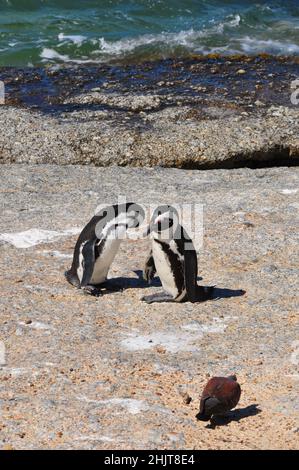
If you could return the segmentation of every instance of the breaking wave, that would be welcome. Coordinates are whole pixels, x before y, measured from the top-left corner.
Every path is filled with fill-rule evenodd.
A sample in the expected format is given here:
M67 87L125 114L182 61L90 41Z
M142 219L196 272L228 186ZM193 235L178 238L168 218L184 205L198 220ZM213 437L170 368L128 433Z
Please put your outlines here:
M225 54L245 53L252 54L263 52L278 55L299 54L299 6L297 0L273 0L266 5L248 0L239 1L227 0L139 0L130 1L118 0L87 0L83 2L78 0L0 0L0 65L35 65L47 62L56 62L95 63L107 61L138 61L187 55L191 53L202 54L214 53Z

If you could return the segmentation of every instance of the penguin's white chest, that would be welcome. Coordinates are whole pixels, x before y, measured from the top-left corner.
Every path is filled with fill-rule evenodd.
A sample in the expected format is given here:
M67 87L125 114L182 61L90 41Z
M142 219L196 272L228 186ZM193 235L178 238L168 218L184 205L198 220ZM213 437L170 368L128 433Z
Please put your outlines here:
M117 227L114 231L109 233L109 235L105 241L104 246L102 251L98 257L95 261L94 268L91 280L91 284L101 284L106 280L109 269L118 251L121 242L124 237L126 231L126 227L122 225Z
M113 230L107 231L108 227L105 228L104 233L106 237L103 249L98 257L95 262L92 276L91 280L91 284L101 284L106 280L109 269L119 249L122 240L124 239L126 231L126 226L122 221L120 216L119 220L114 221L113 224L119 223L119 225L116 225Z
M122 240L106 240L105 246L104 246L103 250L100 255L95 261L94 268L91 280L91 284L101 284L106 280L109 269L118 251L121 241Z
M163 249L160 243L156 242L153 239L152 248L153 256L155 263L157 273L160 278L163 288L166 292L170 294L175 298L180 293L176 284L174 274L170 262L169 258Z

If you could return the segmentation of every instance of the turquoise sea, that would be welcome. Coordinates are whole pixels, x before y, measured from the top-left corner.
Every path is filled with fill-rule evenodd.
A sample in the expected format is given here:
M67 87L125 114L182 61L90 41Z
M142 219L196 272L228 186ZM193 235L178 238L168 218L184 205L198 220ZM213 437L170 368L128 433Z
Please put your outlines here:
M279 55L299 55L299 0L252 1L212 0L47 0L0 0L0 65L23 66L50 63L70 63L135 62L168 57L210 53L231 54L239 53L254 54L263 52Z

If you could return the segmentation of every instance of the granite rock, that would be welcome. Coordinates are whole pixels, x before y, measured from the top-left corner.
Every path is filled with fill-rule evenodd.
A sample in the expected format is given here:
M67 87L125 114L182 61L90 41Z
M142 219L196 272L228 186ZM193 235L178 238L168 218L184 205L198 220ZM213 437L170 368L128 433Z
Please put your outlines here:
M298 356L299 333L296 306L298 286L298 172L296 168L247 169L198 171L192 170L73 166L5 164L0 166L1 218L0 222L1 304L1 357L0 447L20 449L140 449L269 449L298 449L298 387L299 383ZM90 218L98 204L116 202L120 194L145 205L164 202L204 204L204 236L198 255L201 284L216 284L217 299L199 304L145 304L139 300L142 295L160 290L158 279L149 288L139 278L149 247L149 240L125 240L110 271L110 276L123 284L124 292L105 293L98 299L85 295L65 282L63 273L69 267L77 232ZM243 394L227 425L210 429L196 420L200 393L208 375L225 376L236 372ZM193 398L187 407L182 401L181 389ZM24 233L31 244L23 249ZM247 290L245 296L238 295L239 289Z

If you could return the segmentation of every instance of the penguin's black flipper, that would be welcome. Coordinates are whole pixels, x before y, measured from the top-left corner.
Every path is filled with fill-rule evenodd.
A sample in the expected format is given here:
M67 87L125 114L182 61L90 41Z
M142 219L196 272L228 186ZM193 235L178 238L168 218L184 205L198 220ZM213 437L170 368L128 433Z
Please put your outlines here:
M95 239L86 242L82 250L83 262L83 273L82 280L80 286L84 292L93 296L98 297L102 295L101 290L97 287L93 285L89 284L92 277L95 261Z
M82 251L83 261L82 265L83 269L83 274L80 286L82 288L88 286L92 277L95 261L95 243L96 239L88 241L84 245Z
M197 286L197 269L198 271L196 251L190 250L185 250L184 255L184 267L185 283L187 298L190 302L200 302L211 299L213 295L214 286Z
M78 278L77 274L75 274L71 269L67 271L65 271L64 275L67 281L72 285L78 288L80 288L80 282Z
M158 293L142 297L141 300L147 303L148 304L155 303L168 302L172 302L174 301L173 297L168 294L164 292L160 292L162 293Z
M198 271L196 251L192 250L184 250L184 268L185 286L188 300L191 302L196 302L200 300L198 300L197 281L197 269Z
M156 273L156 268L152 252L152 250L151 249L147 259L146 260L143 274L143 278L146 282L150 283L151 281L154 277Z

